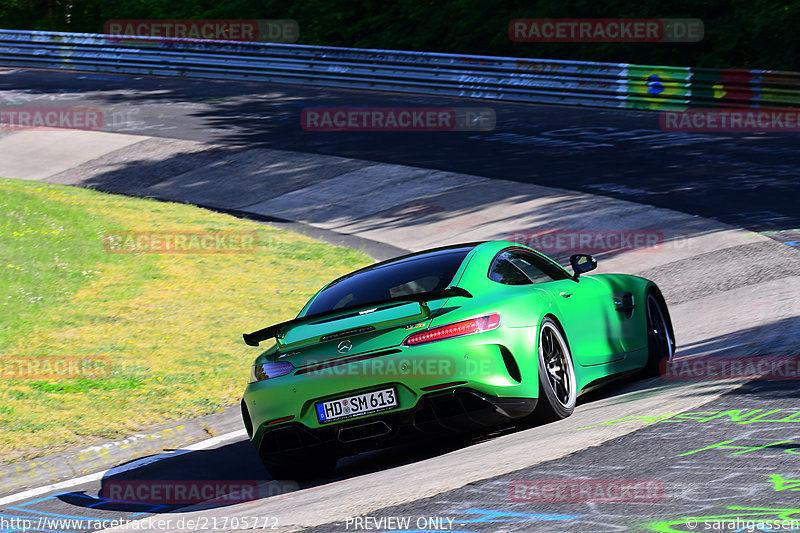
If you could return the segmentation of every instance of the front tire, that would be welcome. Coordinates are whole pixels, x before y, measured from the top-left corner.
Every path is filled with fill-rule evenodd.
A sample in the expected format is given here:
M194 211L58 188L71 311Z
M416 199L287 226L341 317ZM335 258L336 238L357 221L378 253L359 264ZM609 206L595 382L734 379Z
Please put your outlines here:
M577 396L577 386L572 357L564 335L559 326L551 317L545 317L540 325L538 343L538 372L540 392L537 407L533 414L538 421L553 421L563 419L571 415L575 407Z
M643 371L645 377L657 376L663 371L666 365L673 361L675 350L675 341L668 310L661 294L656 289L649 289L646 296L646 311L648 358L647 363Z

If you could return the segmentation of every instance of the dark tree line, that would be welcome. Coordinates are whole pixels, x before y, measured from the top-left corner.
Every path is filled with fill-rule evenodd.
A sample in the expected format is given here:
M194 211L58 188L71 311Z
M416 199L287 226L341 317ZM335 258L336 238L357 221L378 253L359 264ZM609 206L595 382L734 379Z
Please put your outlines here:
M637 0L514 0L503 2L484 0L235 0L221 2L217 0L0 0L0 28L32 29L100 33L107 19L294 19L300 24L300 43L506 56L624 62L644 64L800 70L800 38L796 29L800 22L800 0ZM515 43L508 38L508 22L515 18L595 18L701 18L705 25L705 38L696 43Z

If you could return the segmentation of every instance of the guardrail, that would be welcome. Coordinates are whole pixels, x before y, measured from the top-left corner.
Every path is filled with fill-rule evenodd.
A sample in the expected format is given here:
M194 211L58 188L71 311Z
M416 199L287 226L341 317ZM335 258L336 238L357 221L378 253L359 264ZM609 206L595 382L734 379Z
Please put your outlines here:
M113 36L107 35L30 31L0 30L0 66L37 68L267 82L403 92L524 102L638 109L684 109L688 107L800 107L800 73L776 71L679 67L462 55L280 44Z

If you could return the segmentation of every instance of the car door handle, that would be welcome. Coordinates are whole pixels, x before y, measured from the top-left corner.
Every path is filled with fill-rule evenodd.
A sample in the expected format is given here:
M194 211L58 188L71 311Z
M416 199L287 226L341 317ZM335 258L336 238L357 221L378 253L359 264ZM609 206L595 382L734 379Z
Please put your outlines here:
M560 296L565 298L569 298L571 297L573 293L571 292L564 291L559 293Z

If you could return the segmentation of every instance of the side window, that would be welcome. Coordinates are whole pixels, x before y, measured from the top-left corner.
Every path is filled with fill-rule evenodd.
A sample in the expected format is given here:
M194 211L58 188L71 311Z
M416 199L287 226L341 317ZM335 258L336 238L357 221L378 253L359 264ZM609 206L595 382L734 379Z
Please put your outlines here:
M569 278L568 274L556 265L537 255L521 251L504 251L496 258L490 267L489 278L500 283L511 285L521 285L535 283L541 283Z
M532 282L512 261L511 253L504 252L494 259L489 271L489 279L507 285L520 285L531 284Z

